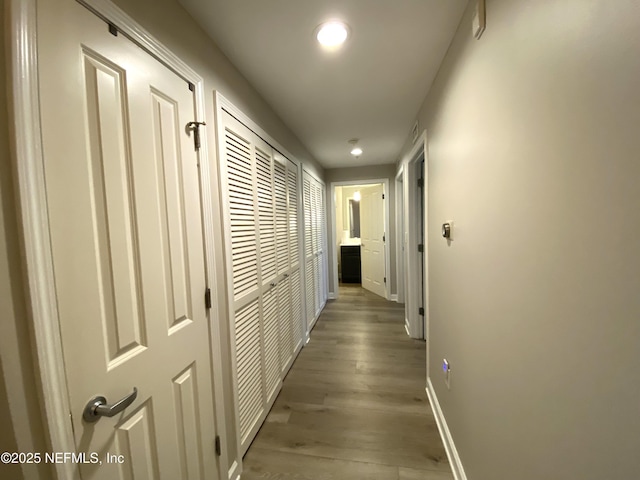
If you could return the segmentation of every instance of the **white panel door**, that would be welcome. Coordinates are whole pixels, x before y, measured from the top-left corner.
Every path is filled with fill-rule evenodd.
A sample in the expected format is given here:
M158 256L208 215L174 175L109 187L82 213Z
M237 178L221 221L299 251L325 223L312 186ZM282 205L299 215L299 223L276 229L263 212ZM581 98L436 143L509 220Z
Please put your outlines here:
M378 295L386 298L385 270L384 229L384 184L377 184L361 190L361 252L362 286L366 289Z
M72 419L78 452L100 452L102 464L82 464L81 469L83 479L216 478L212 380L208 321L203 298L205 290L204 254L197 154L184 126L195 119L194 96L184 81L122 36L109 35L106 24L75 2L38 2L41 105L46 181L57 298ZM83 411L89 399L99 393L111 404L130 394L136 386L139 393L131 405L112 418L102 417L94 423L83 422ZM104 462L107 452L124 456L123 465Z

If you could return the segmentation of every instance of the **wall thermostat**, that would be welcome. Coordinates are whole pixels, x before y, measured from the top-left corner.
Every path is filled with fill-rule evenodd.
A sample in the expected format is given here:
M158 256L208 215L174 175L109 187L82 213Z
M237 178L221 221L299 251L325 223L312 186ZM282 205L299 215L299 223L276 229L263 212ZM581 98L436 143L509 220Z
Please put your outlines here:
M442 226L442 236L445 238L450 239L451 237L451 224L449 223L444 223Z

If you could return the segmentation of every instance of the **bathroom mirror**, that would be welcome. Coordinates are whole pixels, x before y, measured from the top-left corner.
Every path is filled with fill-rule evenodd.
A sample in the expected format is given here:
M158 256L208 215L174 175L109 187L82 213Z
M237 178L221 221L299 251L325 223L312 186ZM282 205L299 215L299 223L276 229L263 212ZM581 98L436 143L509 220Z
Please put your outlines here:
M349 226L350 238L360 238L360 202L353 199L349 199L349 207L348 211L349 215Z

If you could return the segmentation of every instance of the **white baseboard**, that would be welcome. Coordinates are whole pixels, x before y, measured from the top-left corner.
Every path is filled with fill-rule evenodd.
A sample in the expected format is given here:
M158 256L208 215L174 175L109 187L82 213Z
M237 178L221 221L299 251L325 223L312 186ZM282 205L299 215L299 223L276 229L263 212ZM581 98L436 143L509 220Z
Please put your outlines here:
M398 295L396 294L392 294L390 297L390 301L397 302L398 300Z
M333 300L337 299L337 295L333 292L328 292L328 298L329 300Z
M428 378L426 390L431 407L434 414L440 435L444 444L447 455L455 480L467 480L465 472L446 421L440 406L430 378Z
M408 336L411 337L409 329L406 322L405 323L405 330Z

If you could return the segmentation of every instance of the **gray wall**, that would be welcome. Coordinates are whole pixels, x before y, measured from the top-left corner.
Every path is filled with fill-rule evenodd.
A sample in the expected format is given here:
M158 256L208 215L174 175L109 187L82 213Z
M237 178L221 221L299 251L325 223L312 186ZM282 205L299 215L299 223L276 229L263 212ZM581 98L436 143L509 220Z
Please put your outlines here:
M390 273L389 277L391 293L397 294L395 251L395 186L396 164L389 164L387 165L382 165L363 167L356 167L325 170L326 195L327 203L326 207L328 214L331 208L331 183L352 181L355 183L362 180L377 179L387 179L389 184L389 190L388 194L390 211L388 239L390 260ZM337 288L334 284L334 272L333 257L335 248L334 242L329 241L328 250L328 258L329 292L336 292ZM331 238L332 219L330 215L327 215L327 228L328 233L327 238Z
M471 38L471 4L419 115L420 126L427 129L429 153L428 209L429 261L432 382L470 480L539 480L543 479L624 480L640 477L640 381L640 248L640 2L592 0L487 0L487 29L479 42ZM439 234L442 221L454 220L454 240L449 247ZM452 367L451 390L447 390L438 367L445 356Z

